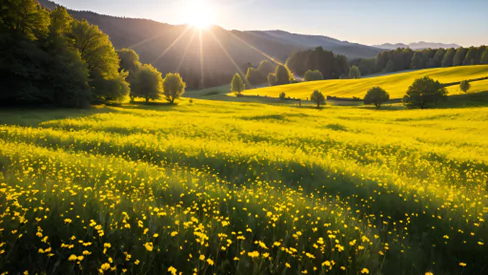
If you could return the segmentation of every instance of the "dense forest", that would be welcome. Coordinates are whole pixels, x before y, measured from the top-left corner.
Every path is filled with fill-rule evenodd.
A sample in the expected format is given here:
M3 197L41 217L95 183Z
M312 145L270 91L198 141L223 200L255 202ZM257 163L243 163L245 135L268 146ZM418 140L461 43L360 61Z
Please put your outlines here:
M76 20L62 7L57 7L51 11L44 8L35 0L18 0L16 1L2 1L0 17L0 79L3 87L0 93L0 103L5 104L19 103L44 104L72 107L81 107L96 103L141 98L147 101L164 98L171 103L183 94L186 86L179 74L168 73L164 79L159 71L150 64L142 64L137 53L130 49L115 50L109 37L96 26L85 20Z
M103 34L97 26L91 25L84 21L74 20L64 8L58 8L51 12L43 8L35 0L21 0L17 1L2 1L0 17L0 79L3 87L0 94L0 99L3 103L17 101L43 103L67 106L84 106L94 101L117 100L126 97L129 93L129 84L125 80L127 73L119 70L119 58L107 35Z

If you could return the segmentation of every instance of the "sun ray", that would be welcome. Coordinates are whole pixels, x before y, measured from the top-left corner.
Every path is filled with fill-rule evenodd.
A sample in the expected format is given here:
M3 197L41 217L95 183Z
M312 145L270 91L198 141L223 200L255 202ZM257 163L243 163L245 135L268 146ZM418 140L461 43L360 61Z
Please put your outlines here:
M265 57L274 62L278 65L284 65L283 63L277 60L271 56L260 50L251 44L232 33L232 31L227 32L233 37L236 39L249 47Z
M209 32L219 46L223 51L225 54L236 68L242 77L245 82L247 87L252 87L252 86L249 82L246 77L246 74L242 71L228 52L215 35L211 32Z
M200 83L202 90L204 87L204 58L203 45L203 41L202 30L199 30L199 37L200 55L200 63L201 83Z
M191 28L191 26L187 26L187 28L177 37L173 43L169 45L167 49L154 60L153 60L152 64L153 64L159 60L161 58L180 40Z
M177 67L176 72L180 72L179 71L185 59L191 45L194 39L196 33L196 29L194 29L191 37L186 47L182 57Z

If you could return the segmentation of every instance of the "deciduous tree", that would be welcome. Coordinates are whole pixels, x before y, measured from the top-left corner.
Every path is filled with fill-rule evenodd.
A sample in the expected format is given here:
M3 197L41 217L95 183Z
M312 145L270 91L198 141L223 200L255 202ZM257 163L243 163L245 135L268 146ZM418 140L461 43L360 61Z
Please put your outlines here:
M186 84L181 77L179 73L168 73L165 77L163 81L163 88L166 99L168 101L172 104L174 104L175 100L179 98L184 94L186 86Z
M413 84L409 87L407 92L403 99L404 104L409 107L418 107L422 109L426 108L429 105L434 104L441 100L446 98L448 93L445 87L438 81L436 81L431 78L426 76L426 77L416 79Z

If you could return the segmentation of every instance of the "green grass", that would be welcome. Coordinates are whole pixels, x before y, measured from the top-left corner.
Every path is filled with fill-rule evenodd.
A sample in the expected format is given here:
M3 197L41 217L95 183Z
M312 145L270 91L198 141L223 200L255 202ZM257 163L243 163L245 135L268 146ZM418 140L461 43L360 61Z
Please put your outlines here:
M309 82L287 85L248 90L243 93L247 95L257 95L273 97L279 97L280 92L285 92L287 96L295 97L303 99L309 98L311 94L314 90L319 90L327 96L332 96L352 98L353 96L363 98L367 90L375 86L379 86L387 91L392 99L398 98L402 98L411 84L417 78L425 76L429 76L443 83L450 83L459 81L479 78L488 76L488 65L480 65L476 66L469 66L442 68L419 70L361 79L327 80L323 81ZM474 90L484 89L487 85L486 80L479 84L473 81Z
M360 274L485 274L487 269L488 213L488 107L418 110L376 110L372 108L328 106L319 110L266 104L184 99L177 105L125 105L87 110L1 110L0 116L0 165L0 268L10 273L48 274L95 273L166 274L170 271L204 274Z

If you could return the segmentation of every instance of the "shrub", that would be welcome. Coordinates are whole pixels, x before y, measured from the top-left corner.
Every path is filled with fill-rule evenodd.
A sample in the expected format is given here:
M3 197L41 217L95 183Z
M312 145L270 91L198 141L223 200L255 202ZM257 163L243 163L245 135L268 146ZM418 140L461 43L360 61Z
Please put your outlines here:
M471 86L469 82L470 81L465 80L463 81L461 81L460 85L460 89L465 93L466 93L470 90Z

